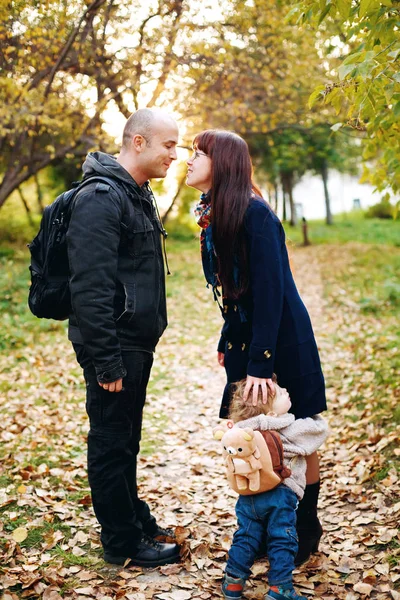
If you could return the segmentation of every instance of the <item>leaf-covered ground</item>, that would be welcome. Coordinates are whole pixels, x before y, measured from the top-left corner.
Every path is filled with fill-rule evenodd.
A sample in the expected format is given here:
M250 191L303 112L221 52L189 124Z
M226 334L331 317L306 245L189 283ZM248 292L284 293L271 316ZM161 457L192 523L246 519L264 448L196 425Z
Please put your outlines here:
M84 409L84 385L64 331L27 328L25 345L20 340L0 360L2 466L0 473L0 571L5 600L20 598L130 600L175 600L219 598L222 574L235 523L234 512L235 496L227 487L218 443L211 438L224 381L224 371L217 366L215 350L221 319L201 276L197 250L190 244L177 247L170 258L172 270L178 272L168 280L170 326L159 346L149 390L139 470L141 494L150 502L162 525L174 527L183 546L181 563L152 570L110 567L101 558L97 523L92 513L85 469L85 442L88 424ZM382 285L359 275L368 272L369 260L383 260L381 247L350 244L291 250L295 278L312 316L327 379L331 435L322 450L322 481L321 516L325 532L318 554L295 573L295 586L305 597L329 600L400 599L399 530L400 501L398 464L400 412L398 406L399 343L396 288L390 289L393 274L382 274ZM265 560L256 563L244 597L261 599L267 588ZM399 250L393 247L390 252L399 258Z

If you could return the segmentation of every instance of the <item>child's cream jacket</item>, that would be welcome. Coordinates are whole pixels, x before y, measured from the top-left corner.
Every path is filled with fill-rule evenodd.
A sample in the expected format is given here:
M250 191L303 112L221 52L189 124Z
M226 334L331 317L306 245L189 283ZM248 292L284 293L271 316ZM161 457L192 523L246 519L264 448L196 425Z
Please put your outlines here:
M249 427L253 429L262 431L271 430L278 432L282 440L284 455L284 465L291 469L291 476L283 480L282 484L286 485L295 492L299 499L303 497L306 484L306 456L310 455L318 449L324 442L328 434L328 426L326 421L320 415L296 420L293 414L287 413L280 416L273 416L261 415L236 423L237 427L244 428Z

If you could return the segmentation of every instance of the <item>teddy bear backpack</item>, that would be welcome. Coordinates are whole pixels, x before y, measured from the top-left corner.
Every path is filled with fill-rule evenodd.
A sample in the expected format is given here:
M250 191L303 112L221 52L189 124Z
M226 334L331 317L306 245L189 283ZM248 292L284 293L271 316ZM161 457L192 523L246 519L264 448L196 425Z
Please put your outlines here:
M228 420L225 425L218 426L214 431L214 438L221 440L227 471L227 475L230 486L233 490L242 495L251 495L270 490L279 485L283 480L291 475L291 470L283 465L283 449L282 442L278 433L270 430L261 432L250 428L243 429L238 427L234 427L233 421Z

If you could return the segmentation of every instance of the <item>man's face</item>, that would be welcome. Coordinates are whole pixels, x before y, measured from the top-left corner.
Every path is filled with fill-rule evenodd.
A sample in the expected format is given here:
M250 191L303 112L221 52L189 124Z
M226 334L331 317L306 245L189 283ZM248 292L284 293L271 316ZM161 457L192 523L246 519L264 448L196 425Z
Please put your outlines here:
M174 121L164 120L160 121L158 120L153 123L153 133L151 139L149 140L150 144L144 142L143 150L140 154L140 162L141 168L147 179L158 178L165 178L172 161L177 159L176 148L178 141L178 128Z

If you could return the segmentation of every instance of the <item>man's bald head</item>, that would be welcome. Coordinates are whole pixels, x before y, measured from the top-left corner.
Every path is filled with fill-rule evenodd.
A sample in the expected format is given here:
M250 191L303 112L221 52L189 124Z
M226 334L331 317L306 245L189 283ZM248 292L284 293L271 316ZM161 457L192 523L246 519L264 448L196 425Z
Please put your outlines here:
M126 123L123 131L122 148L128 150L135 135L141 135L145 140L148 146L150 146L152 138L157 128L157 125L164 123L175 123L174 119L160 110L144 108L138 110L129 117Z
M158 109L140 109L130 116L126 123L123 134L122 148L117 160L140 186L149 179L165 177L172 162L177 159L176 147L178 143L179 133L177 123L172 117Z

